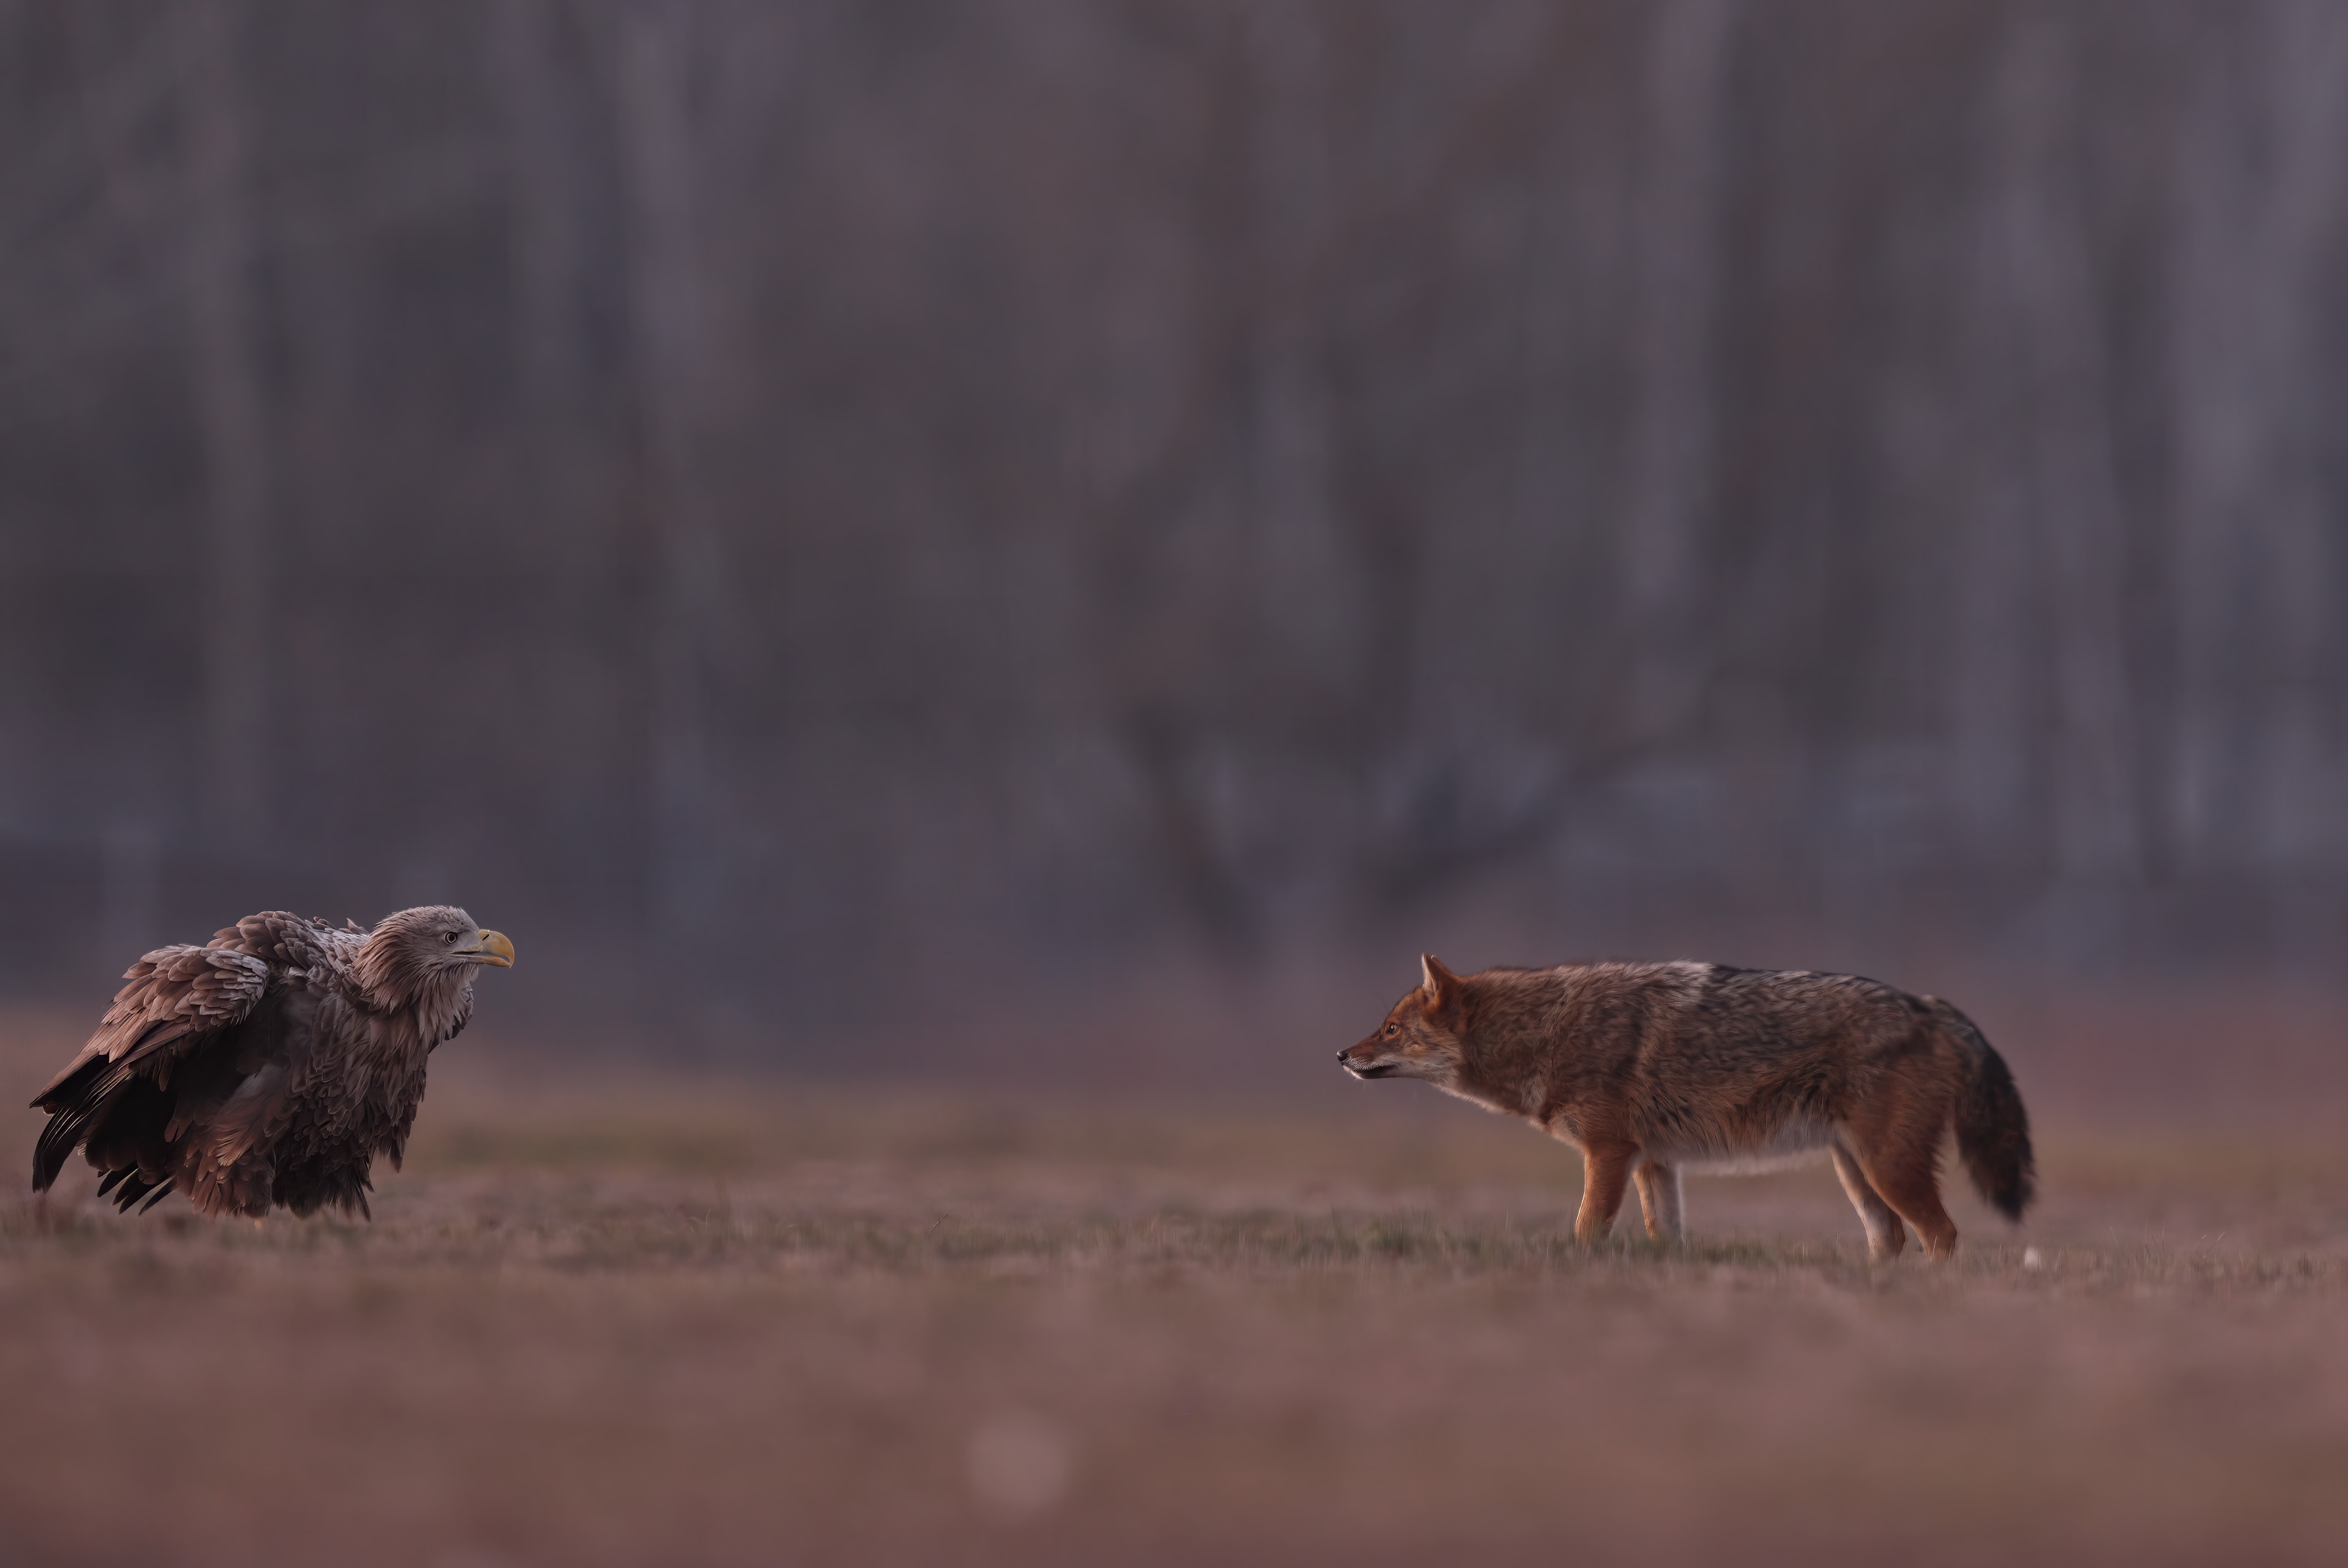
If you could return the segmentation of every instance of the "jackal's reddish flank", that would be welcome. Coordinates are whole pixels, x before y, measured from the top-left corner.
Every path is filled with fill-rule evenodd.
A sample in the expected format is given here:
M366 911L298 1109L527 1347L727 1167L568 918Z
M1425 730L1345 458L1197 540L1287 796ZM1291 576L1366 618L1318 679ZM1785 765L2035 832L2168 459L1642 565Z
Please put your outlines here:
M1339 1055L1356 1078L1415 1078L1494 1110L1520 1117L1583 1150L1586 1181L1575 1233L1586 1243L1608 1234L1630 1183L1636 1181L1650 1235L1670 1241L1682 1236L1681 1174L1688 1171L1757 1171L1821 1153L1830 1159L1879 1257L1899 1253L1912 1225L1930 1256L1952 1254L1958 1233L1939 1200L1938 1146L1952 1127L1962 1160L1982 1198L2015 1221L2032 1200L2034 1168L2025 1112L2008 1068L1969 1019L1949 1004L1852 975L1743 969L1702 963L1602 963L1541 969L1496 968L1460 977L1430 954L1423 960L1423 983L1392 1008L1380 1030Z

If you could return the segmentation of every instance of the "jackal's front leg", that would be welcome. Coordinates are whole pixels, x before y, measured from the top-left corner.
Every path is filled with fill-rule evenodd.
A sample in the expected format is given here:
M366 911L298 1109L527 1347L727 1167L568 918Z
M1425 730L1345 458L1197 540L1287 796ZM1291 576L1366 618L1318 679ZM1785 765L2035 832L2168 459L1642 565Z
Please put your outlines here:
M1637 1156L1634 1149L1585 1149L1585 1185L1575 1228L1577 1242L1591 1245L1604 1239L1610 1233L1624 1198Z

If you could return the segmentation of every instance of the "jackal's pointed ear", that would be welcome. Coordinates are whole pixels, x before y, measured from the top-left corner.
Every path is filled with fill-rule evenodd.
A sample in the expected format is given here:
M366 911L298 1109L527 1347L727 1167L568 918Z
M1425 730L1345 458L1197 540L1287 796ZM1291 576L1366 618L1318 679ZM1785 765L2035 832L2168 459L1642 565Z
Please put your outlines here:
M1447 1010L1458 1001L1464 989L1463 981L1437 957L1430 954L1422 954L1423 983L1422 987L1427 997L1429 1012L1439 1013Z

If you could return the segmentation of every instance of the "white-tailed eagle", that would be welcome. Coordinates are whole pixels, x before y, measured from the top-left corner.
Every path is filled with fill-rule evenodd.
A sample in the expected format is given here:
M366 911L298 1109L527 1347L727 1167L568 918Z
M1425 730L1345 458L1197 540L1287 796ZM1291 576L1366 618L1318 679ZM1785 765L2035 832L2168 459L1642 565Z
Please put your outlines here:
M305 1216L326 1205L366 1215L372 1159L382 1151L397 1170L425 1085L428 1055L464 1028L472 1012L474 975L481 965L511 966L511 943L455 907L426 906L390 914L370 933L273 911L248 916L202 946L170 945L144 955L81 1053L32 1103L52 1116L35 1150L33 1188L46 1191L77 1146L104 1175L98 1190L128 1211L143 1195L150 1207L176 1187L203 1214L263 1216L274 1205Z

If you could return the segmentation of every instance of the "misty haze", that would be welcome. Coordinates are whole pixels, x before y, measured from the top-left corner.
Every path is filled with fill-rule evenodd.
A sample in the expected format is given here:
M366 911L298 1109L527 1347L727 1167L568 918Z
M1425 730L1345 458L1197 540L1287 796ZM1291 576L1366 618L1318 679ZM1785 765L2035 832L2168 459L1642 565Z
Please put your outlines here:
M376 1164L375 1222L116 1215L83 1164L0 1212L0 1381L43 1415L1 1448L0 1560L256 1562L602 1563L1550 1560L1560 1538L1626 1559L2324 1561L2347 1529L2348 1366L2334 1336L2348 1263L2348 5L2287 0L0 0L0 1058L21 1102L73 1059L138 955L277 909L335 923L448 903L511 945L464 1037L436 1047L407 1170ZM2043 1202L2017 1233L1946 1172L1957 1262L1875 1264L1828 1169L1691 1187L1692 1242L1575 1243L1576 1152L1410 1084L1357 1085L1332 1061L1418 983L1426 953L1458 971L1621 956L1859 974L1962 1006L2028 1102Z

